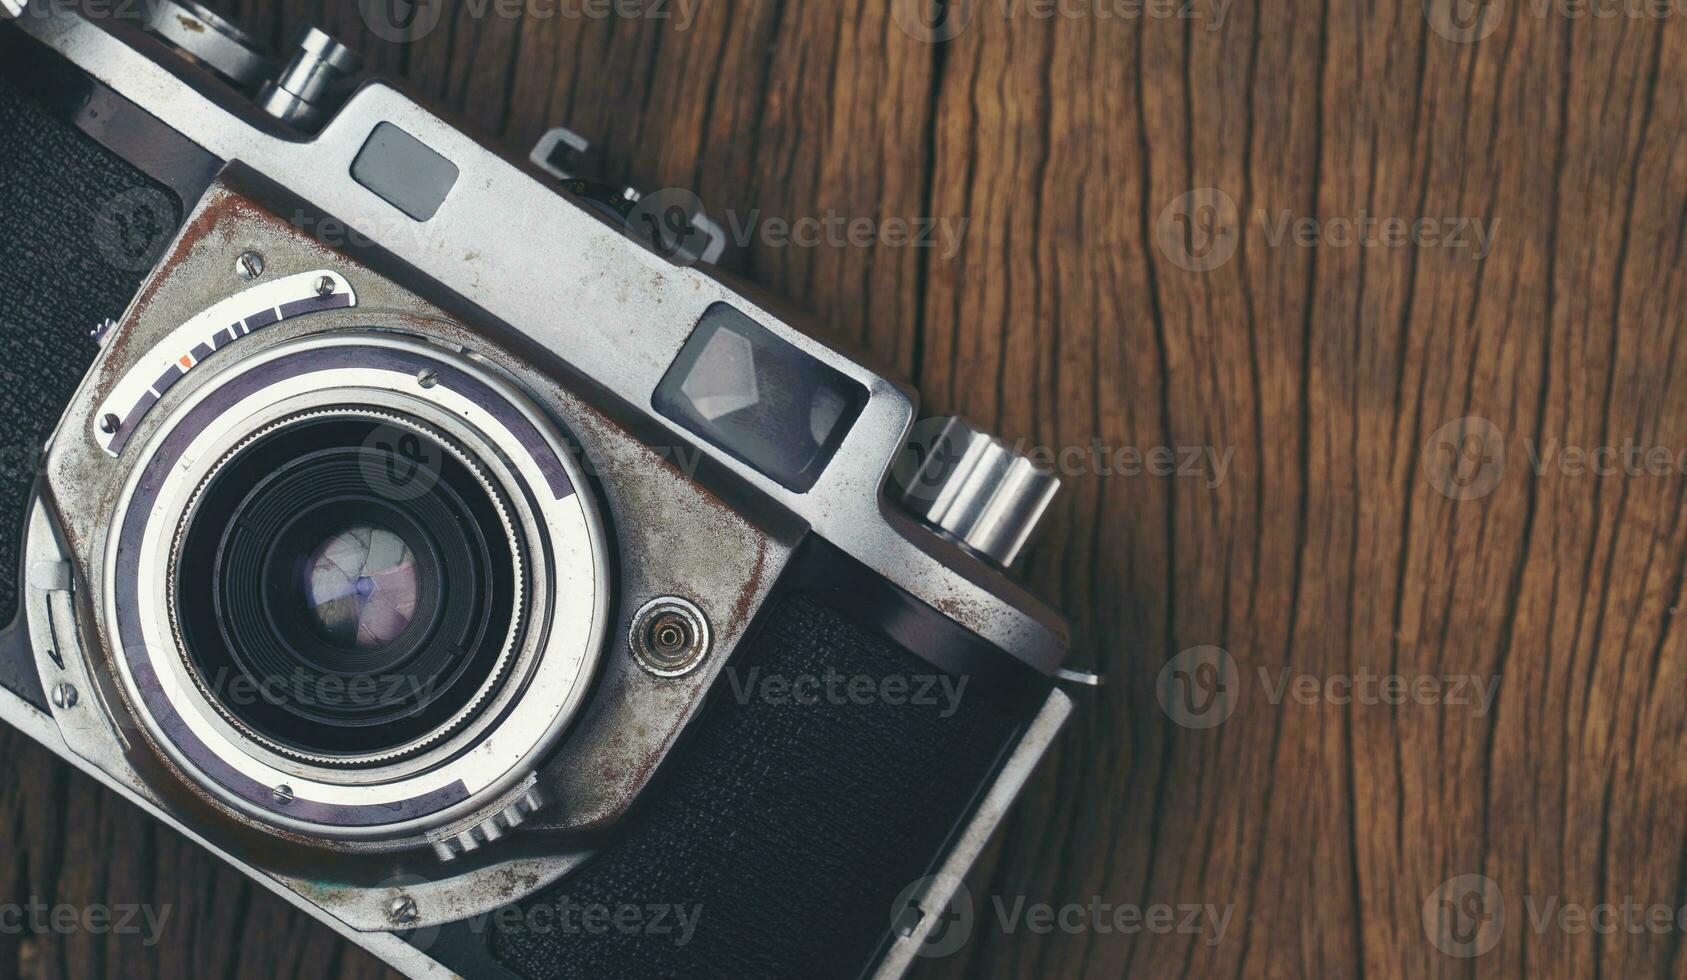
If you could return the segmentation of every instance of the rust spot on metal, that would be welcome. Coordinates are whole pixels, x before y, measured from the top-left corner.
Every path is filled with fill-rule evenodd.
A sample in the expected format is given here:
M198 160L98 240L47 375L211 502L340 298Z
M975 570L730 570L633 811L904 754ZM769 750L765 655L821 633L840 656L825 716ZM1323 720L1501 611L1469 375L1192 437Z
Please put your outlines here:
M748 628L748 620L759 600L762 580L765 576L767 563L767 542L759 538L756 542L756 551L755 566L748 580L740 591L734 602L731 626L736 630Z

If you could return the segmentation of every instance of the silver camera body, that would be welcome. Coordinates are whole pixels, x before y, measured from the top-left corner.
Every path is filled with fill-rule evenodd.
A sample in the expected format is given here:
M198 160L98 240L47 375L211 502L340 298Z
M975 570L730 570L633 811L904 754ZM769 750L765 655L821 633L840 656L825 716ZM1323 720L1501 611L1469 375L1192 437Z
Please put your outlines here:
M1068 643L1061 619L1005 576L1057 488L1004 444L955 419L918 422L913 392L800 332L762 303L691 263L712 249L655 251L626 217L638 198L570 194L545 167L508 161L380 80L349 89L356 58L314 31L280 68L233 28L191 4L166 5L203 28L178 35L54 5L21 6L2 30L93 92L62 118L167 188L181 212L129 305L99 330L99 350L50 438L24 531L19 617L0 647L25 668L0 675L0 716L395 967L415 976L482 973L480 955L459 950L463 926L571 880L651 806L709 708L743 688L732 672L781 597L798 586L822 594L935 675L994 678L1031 696L977 775L933 853L905 869L910 890L882 908L884 939L859 966L865 975L900 976L941 921L943 907L1072 709L1057 683Z

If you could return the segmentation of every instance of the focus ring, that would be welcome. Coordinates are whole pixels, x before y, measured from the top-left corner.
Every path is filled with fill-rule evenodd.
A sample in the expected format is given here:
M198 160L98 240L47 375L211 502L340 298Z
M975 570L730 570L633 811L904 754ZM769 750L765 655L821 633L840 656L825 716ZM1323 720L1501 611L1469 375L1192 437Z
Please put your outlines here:
M504 495L468 452L433 426L409 416L366 407L347 406L310 410L279 419L246 436L224 454L197 485L174 532L171 550L171 573L168 578L170 622L186 667L196 686L223 719L274 753L315 765L364 767L383 765L424 751L467 725L505 678L525 627L526 608L525 544L514 528ZM260 730L236 708L224 703L218 678L206 678L190 641L191 628L184 628L181 568L190 551L195 550L195 523L218 480L264 440L293 432L298 426L341 421L391 427L426 438L451 457L443 464L459 468L484 495L497 526L478 529L480 535L499 533L507 548L509 602L508 617L500 637L484 636L483 641L499 643L488 673L467 698L443 723L428 728L399 745L349 753L330 753L287 742ZM231 639L228 652L245 666L243 658L258 652L257 674L269 677L278 663L276 649L258 651L250 641L237 648ZM476 586L445 597L448 603L475 605ZM347 491L342 469L339 481L327 480L318 490L330 494ZM220 599L228 578L220 567L215 578ZM468 667L462 665L442 687L450 689ZM251 548L233 547L229 553L250 560ZM241 601L261 605L261 597L245 596ZM447 636L447 653L461 653ZM284 495L281 500L307 499L303 494ZM241 506L263 488L253 488ZM424 498L423 510L438 503ZM417 655L440 653L423 647ZM454 561L464 559L458 548ZM255 609L242 610L248 617ZM269 533L275 528L259 527Z

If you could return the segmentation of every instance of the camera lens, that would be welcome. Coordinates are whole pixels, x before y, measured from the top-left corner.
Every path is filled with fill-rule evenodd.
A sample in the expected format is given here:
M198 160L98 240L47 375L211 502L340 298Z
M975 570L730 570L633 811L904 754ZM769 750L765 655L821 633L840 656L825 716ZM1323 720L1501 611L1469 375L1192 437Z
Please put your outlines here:
M223 715L283 752L331 760L399 753L434 741L467 720L501 672L519 625L522 555L498 490L455 443L417 419L343 409L282 421L239 446L217 467L190 509L175 553L173 610L186 654L197 677Z
M333 532L308 556L303 579L304 603L314 617L314 625L330 642L367 649L393 641L409 625L415 613L419 581L413 549L402 536L384 527L362 524Z

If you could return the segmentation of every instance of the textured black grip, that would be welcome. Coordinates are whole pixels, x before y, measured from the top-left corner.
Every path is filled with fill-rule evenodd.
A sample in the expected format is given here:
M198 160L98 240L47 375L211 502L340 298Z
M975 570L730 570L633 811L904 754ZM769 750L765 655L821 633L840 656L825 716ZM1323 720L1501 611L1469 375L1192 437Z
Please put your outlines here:
M25 505L39 467L42 446L98 350L88 334L102 319L121 315L179 221L179 203L164 188L20 91L11 79L0 76L0 225L6 246L0 253L0 623L9 621L17 609L19 556Z
M523 915L511 929L492 923L489 951L506 968L529 979L859 977L885 939L897 897L931 865L1032 708L1034 691L966 683L955 677L921 691L936 670L809 595L796 593L772 610L752 646L731 665L717 701L650 802L635 814L627 831L577 874L522 904ZM865 697L804 694L805 705L783 694L780 679L825 678L829 672L854 681ZM681 932L680 911L695 917L691 934ZM602 909L596 929L586 917L589 909ZM626 915L621 926L602 916Z

